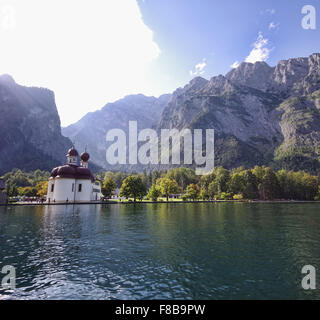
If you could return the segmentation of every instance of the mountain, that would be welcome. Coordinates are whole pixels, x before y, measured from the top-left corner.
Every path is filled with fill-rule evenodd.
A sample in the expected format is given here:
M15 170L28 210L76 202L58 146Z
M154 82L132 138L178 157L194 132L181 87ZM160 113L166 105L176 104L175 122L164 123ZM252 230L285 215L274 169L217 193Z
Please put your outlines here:
M70 140L61 134L60 120L56 106L53 92L47 89L31 87L25 87L17 84L10 75L4 75L0 77L0 151L0 175L14 168L20 168L28 171L37 169L50 170L54 167L65 162L65 154L72 144Z
M199 77L192 80L188 85L175 91L172 96L171 100L164 110L157 129L164 128L198 128L202 129L215 128L215 149L216 165L221 165L230 168L242 165L247 166L260 165L264 164L291 169L304 169L314 172L319 171L320 139L320 54L313 54L307 58L299 58L280 61L275 67L268 66L265 62L247 63L241 63L239 67L230 71L227 75L214 77L208 81Z
M38 169L48 169L65 162L65 152L72 145L70 138L80 151L87 148L97 166L92 162L91 168L98 170L99 166L111 170L144 170L144 166L109 165L106 161L106 133L111 129L121 129L128 134L128 121L138 121L138 129L151 128L157 130L175 128L180 130L184 128L197 129L215 129L215 164L230 168L240 166L269 165L276 168L299 169L320 173L320 54L314 53L308 57L283 60L273 67L264 62L248 63L244 62L224 76L220 75L207 80L197 76L185 86L176 90L171 94L163 95L158 98L140 95L131 95L115 102L106 104L101 110L89 113L76 123L62 129L62 134L53 92L46 89L20 86L8 75L0 76L0 174L15 167L27 170ZM167 167L161 165L153 168L163 169Z
M264 62L248 63L244 62L224 76L220 75L207 80L200 77L193 78L184 88L179 88L170 95L162 96L158 99L141 95L127 97L112 104L108 104L99 111L88 114L75 124L63 129L65 135L76 140L76 145L83 149L85 145L89 145L95 159L99 159L99 164L105 168L129 170L132 166L108 167L105 158L106 147L105 136L108 129L119 128L127 132L128 120L138 120L139 130L148 127L157 129L159 133L161 129L175 128L180 130L184 128L197 129L215 129L215 164L230 168L239 166L270 165L276 168L303 169L313 172L320 172L320 54L315 53L307 58L298 58L280 61L274 68ZM157 166L163 170L166 166ZM140 170L144 167L133 167Z
M169 102L171 95L167 94L163 95L158 98L145 96L141 94L136 95L130 95L113 103L108 103L100 110L89 113L76 123L62 129L63 134L71 139L75 144L76 148L81 149L87 148L95 162L102 167L109 168L106 159L106 148L107 150L106 133L111 129L122 129L127 135L129 121L137 121L138 130L155 126L158 122L164 108ZM113 166L108 169L122 169L122 166Z

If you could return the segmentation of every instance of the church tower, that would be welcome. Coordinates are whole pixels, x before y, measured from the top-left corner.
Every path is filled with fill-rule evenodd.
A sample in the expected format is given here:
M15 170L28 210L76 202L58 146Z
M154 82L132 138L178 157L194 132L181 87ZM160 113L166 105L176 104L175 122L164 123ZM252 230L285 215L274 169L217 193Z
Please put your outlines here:
M73 165L77 166L78 164L78 154L77 150L73 147L72 148L68 150L68 152L66 156L67 156L67 164L72 165Z
M88 168L88 161L90 156L86 151L81 154L79 166L78 161L79 155L76 149L73 147L67 151L67 164L54 168L51 173L48 183L47 196L47 203L76 203L95 202L100 201L101 197L102 197L100 181L94 176ZM1 183L0 185L0 191L1 189Z
M81 161L80 165L85 168L88 168L88 161L90 157L90 156L87 152L83 152L85 153L82 153L80 159L81 157Z

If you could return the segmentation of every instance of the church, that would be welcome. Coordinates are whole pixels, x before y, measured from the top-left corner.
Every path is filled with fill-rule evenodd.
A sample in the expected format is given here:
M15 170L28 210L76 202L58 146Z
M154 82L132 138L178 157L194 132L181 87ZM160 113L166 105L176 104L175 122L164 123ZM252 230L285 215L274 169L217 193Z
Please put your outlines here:
M84 202L93 202L101 200L101 188L100 181L95 178L95 177L88 168L88 161L90 157L87 152L82 153L80 157L80 165L78 165L78 152L73 146L68 152L66 156L67 158L67 164L53 169L49 179L47 193L47 202L50 203L69 202L73 203Z

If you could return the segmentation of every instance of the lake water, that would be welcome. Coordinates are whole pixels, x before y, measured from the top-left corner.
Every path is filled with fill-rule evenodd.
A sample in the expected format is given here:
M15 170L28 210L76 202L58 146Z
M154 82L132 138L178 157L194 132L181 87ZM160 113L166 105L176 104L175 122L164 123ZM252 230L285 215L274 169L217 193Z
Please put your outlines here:
M305 265L314 265L320 275L320 205L316 203L287 204L271 203L200 203L196 204L172 204L33 206L0 207L0 270L5 265L13 265L16 269L17 277L16 281L17 287L13 292L0 290L0 298L47 299L320 299L320 289L306 291L301 288L301 268Z

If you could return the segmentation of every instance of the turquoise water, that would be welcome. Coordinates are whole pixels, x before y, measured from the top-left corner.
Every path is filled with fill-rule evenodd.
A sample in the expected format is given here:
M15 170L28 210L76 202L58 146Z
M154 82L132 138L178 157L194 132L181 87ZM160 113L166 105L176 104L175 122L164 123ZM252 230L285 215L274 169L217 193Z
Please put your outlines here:
M311 264L320 272L320 219L319 204L232 203L166 204L43 206L0 207L0 270L5 265L14 265L17 273L17 287L13 292L0 290L1 298L46 299L320 299L320 289L306 291L301 288L301 267Z

